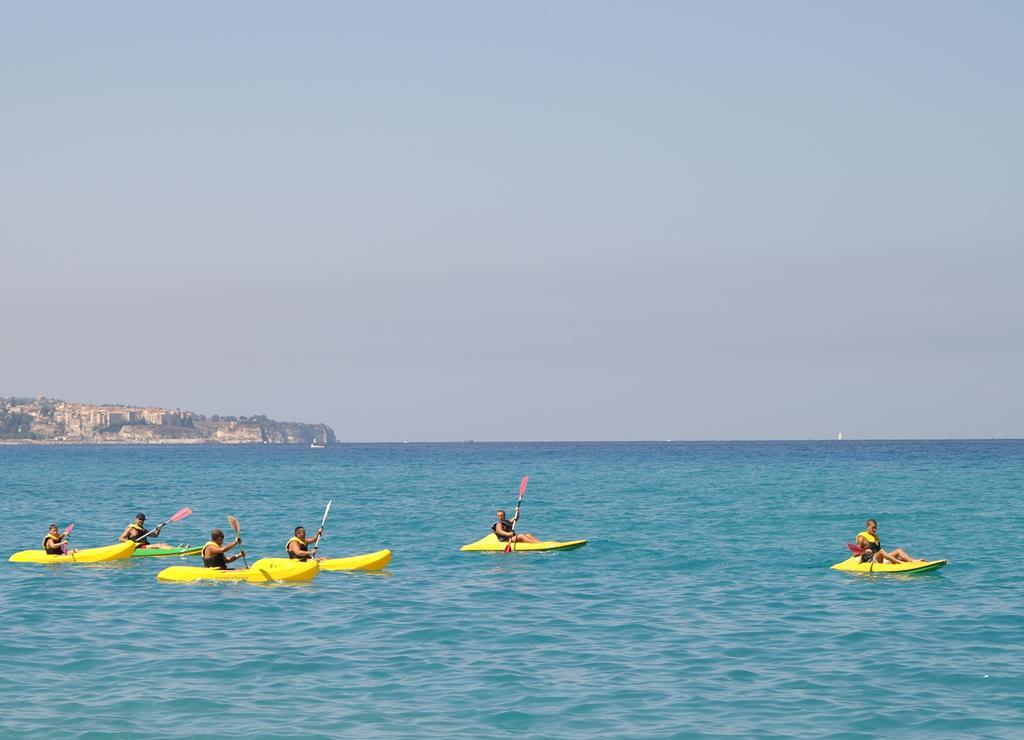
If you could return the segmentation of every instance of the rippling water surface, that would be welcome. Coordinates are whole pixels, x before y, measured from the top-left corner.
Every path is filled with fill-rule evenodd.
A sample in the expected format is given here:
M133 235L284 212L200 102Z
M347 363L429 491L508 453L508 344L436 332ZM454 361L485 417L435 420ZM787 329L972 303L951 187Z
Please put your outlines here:
M1024 442L821 442L799 443L349 445L323 450L281 447L0 447L0 540L9 552L37 546L51 521L74 522L77 547L108 544L140 509L155 523L188 504L196 513L165 531L166 540L200 543L232 513L241 520L250 556L279 554L296 523L315 530L327 499L335 500L322 551L336 557L390 547L395 557L384 573L324 573L306 585L163 584L154 576L170 559L145 559L101 566L42 566L2 563L0 570L0 735L164 735L465 736L485 734L659 736L699 734L900 736L973 735L1019 738L1024 732L1024 590L1016 559L1024 529ZM830 570L869 515L878 518L884 544L951 561L943 571L911 577L847 575ZM458 547L485 534L497 506L513 507L520 476L530 474L520 529L554 539L590 538L589 546L570 552L515 555L460 553Z

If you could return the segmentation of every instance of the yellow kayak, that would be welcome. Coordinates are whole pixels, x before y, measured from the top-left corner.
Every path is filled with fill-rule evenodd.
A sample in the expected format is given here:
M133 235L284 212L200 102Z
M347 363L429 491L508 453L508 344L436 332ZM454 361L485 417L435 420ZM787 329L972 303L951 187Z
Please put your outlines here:
M548 541L536 543L512 543L512 552L524 552L574 549L587 544L588 540L575 540L573 541ZM494 533L491 533L476 542L462 546L459 550L466 551L504 552L507 543L499 540Z
M861 562L860 556L855 555L844 561L832 566L832 569L846 572L869 573L902 573L906 574L926 572L940 569L947 564L948 560L924 561L906 562L897 564L891 563Z
M263 558L252 563L249 569L221 569L191 566L171 566L160 571L156 576L158 580L170 582L191 582L203 580L228 581L254 583L310 581L319 573L319 564L315 561L304 562L279 558Z
M99 563L126 559L130 558L136 547L136 542L128 541L102 547L82 549L62 555L50 555L41 549L16 552L9 558L9 562L46 564L63 563Z
M390 550L385 549L374 552L350 557L327 559L320 561L320 571L358 570L371 571L384 569L391 560L392 554Z

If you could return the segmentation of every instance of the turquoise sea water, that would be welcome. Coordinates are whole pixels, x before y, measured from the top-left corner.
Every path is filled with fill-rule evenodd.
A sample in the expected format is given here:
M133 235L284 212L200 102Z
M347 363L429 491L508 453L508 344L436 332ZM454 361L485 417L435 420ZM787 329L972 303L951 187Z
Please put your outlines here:
M200 543L232 513L241 520L250 556L279 554L296 523L315 530L327 499L335 500L322 552L336 557L390 547L395 557L384 573L325 573L306 585L166 584L155 581L156 571L179 560L145 559L97 567L0 564L0 735L99 737L105 734L333 736L686 736L695 734L1020 737L1024 732L1024 583L1017 561L1024 528L1024 442L946 442L348 445L322 450L293 447L0 447L0 541L8 552L37 546L51 521L76 522L73 541L79 547L109 544L140 509L155 523L188 504L196 513L165 531L165 540ZM940 572L910 577L848 575L830 570L869 515L879 519L883 544L951 562ZM530 474L520 529L551 539L590 538L589 546L570 552L515 555L460 553L458 547L485 534L499 505L511 510L522 474Z

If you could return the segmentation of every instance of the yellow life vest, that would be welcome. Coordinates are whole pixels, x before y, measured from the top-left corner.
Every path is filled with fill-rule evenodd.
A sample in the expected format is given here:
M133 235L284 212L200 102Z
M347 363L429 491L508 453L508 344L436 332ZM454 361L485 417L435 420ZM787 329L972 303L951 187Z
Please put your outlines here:
M858 534L858 538L863 537L867 542L875 544L879 544L879 540L877 537L870 534L866 531L863 531Z
M217 554L210 557L206 557L206 550L208 546L222 547L212 540L204 545L201 551L204 567L227 568L227 558L223 552ZM210 561L211 557L216 560L215 564L211 565Z
M303 559L293 553L290 548L290 544L293 542L298 542L303 549L308 551L308 543L307 541L296 536L292 536L286 544L286 551L289 557L293 559Z

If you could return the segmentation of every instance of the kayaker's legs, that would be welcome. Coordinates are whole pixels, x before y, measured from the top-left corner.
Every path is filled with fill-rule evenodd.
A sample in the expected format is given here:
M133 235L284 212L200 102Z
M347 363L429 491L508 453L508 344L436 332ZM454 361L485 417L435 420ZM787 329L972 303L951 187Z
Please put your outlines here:
M897 564L904 561L901 561L889 553L883 550L877 550L875 557L875 562L880 563L888 563Z
M527 533L518 533L512 538L514 542L534 543L538 543L541 541L531 534Z
M916 560L924 560L922 559L916 559L912 557L901 548L897 548L889 553L889 554L895 558L897 558L899 562L913 562Z
M168 543L151 543L139 549L175 549L175 546Z

